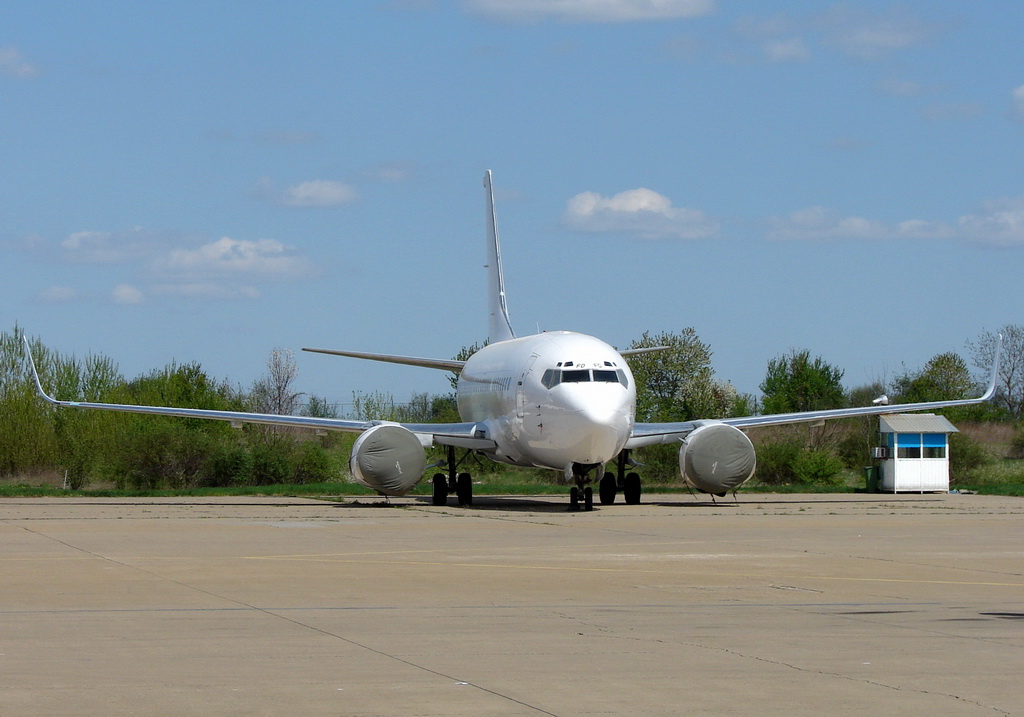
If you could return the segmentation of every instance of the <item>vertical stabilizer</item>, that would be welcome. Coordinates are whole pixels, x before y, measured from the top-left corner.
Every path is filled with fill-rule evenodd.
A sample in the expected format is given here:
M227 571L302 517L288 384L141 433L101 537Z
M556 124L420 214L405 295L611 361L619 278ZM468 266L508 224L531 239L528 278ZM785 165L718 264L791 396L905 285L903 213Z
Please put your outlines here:
M501 261L500 246L496 222L491 171L487 169L483 181L486 198L486 214L488 234L488 258L487 262L488 276L489 326L489 342L494 343L515 338L508 314Z

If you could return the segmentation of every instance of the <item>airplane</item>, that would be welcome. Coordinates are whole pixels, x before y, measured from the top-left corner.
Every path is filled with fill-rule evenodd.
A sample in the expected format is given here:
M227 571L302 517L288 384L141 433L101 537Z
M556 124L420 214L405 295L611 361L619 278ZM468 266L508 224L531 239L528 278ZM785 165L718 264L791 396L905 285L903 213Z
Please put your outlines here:
M446 468L432 477L432 504L441 506L454 493L460 506L474 503L471 474L459 471L458 448L466 456L475 452L500 463L561 471L570 484L569 510L593 510L593 483L597 482L600 504L613 504L620 492L626 504L639 504L643 490L632 452L645 446L677 444L681 476L689 486L703 493L721 496L735 491L755 474L756 452L744 430L760 426L820 422L827 420L972 405L990 400L995 393L1001 343L997 347L989 386L978 398L663 423L636 422L636 385L627 359L666 347L618 350L596 337L569 331L549 331L517 337L509 318L490 169L483 177L486 207L489 336L487 344L464 361L306 347L305 351L439 369L458 374L456 397L461 422L421 424L292 416L214 410L58 400L44 392L26 336L25 347L39 394L54 406L222 420L237 428L248 423L361 433L352 447L349 465L353 479L385 496L404 496L422 480L428 469L425 449L435 444L445 448L446 461L434 465Z

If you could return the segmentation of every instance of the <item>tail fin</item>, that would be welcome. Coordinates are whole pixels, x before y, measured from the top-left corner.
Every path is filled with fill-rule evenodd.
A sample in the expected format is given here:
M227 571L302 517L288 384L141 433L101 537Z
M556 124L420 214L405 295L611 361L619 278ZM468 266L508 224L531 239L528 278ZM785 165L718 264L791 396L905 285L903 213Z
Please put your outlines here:
M489 341L493 343L515 338L508 314L501 261L500 248L495 213L491 171L487 169L483 181L486 192L486 211L488 234L488 258L489 328Z

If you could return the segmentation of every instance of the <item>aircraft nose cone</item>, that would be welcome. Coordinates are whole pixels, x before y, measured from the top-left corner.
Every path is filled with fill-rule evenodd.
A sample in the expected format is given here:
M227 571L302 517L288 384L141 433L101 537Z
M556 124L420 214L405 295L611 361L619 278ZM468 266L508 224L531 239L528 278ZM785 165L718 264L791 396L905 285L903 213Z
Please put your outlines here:
M617 454L628 436L629 422L627 414L619 408L603 407L589 407L575 411L572 419L577 440L576 445L579 455L575 460L582 463L596 463L608 461Z

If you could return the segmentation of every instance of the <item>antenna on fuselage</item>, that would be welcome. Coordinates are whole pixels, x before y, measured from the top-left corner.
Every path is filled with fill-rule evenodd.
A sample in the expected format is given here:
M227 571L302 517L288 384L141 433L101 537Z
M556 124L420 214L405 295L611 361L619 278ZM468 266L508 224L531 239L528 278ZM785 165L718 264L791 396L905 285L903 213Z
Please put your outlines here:
M490 344L515 338L515 334L511 326L506 300L494 201L491 170L487 170L483 179L486 203L486 215L488 234L488 277L489 323L488 327Z

